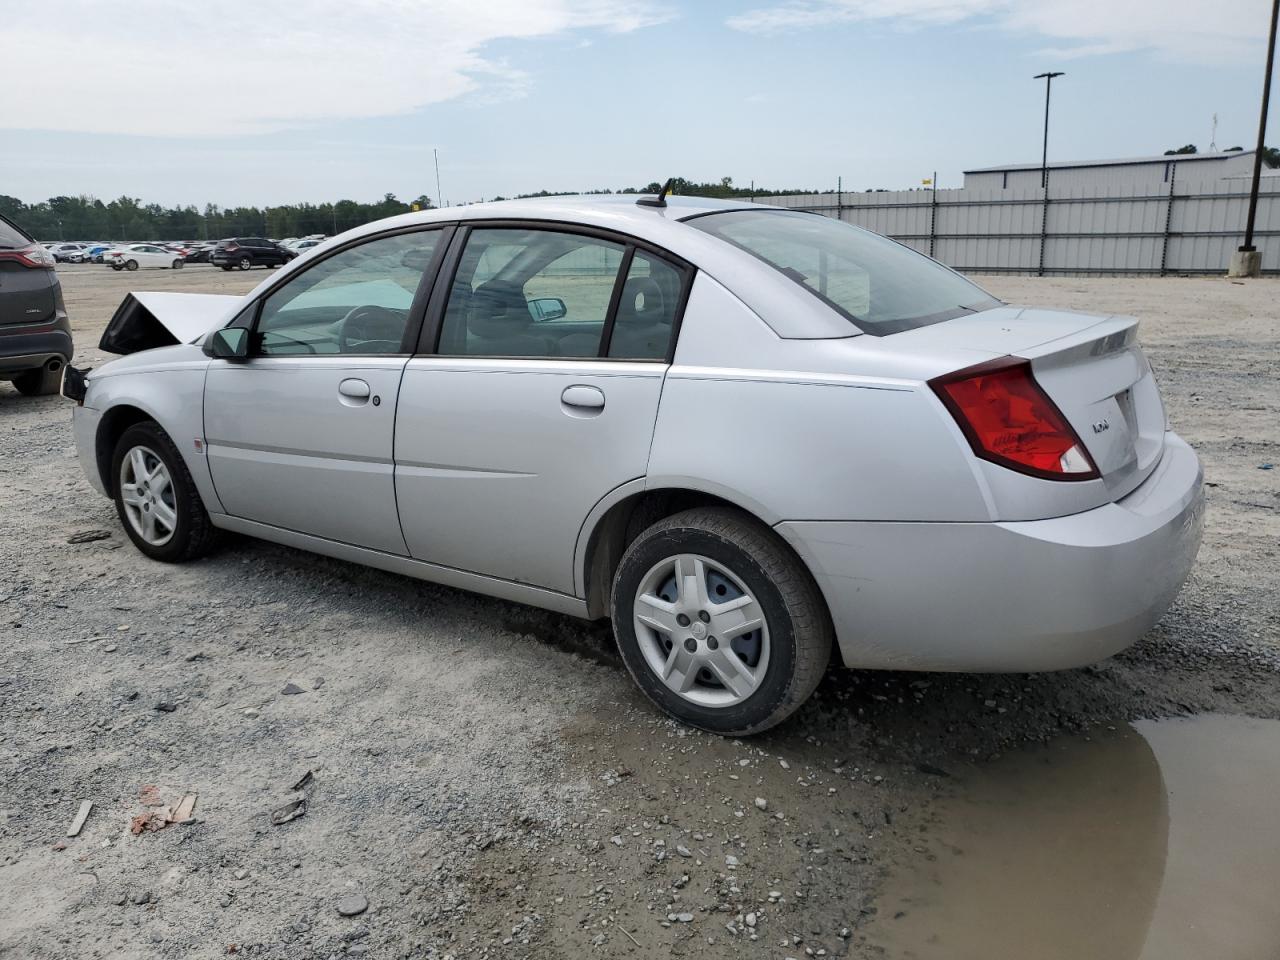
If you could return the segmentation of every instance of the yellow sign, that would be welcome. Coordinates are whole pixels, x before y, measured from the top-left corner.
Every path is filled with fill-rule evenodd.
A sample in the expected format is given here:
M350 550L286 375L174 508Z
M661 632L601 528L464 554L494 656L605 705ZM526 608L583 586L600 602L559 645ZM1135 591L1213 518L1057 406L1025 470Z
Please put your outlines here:
M932 185L933 181L931 178L926 178L921 181L922 185Z

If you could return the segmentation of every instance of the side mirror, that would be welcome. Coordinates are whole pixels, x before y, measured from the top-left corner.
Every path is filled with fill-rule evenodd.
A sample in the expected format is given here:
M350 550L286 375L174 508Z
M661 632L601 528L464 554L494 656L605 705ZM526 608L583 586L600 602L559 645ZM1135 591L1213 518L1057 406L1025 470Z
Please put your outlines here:
M206 340L202 350L206 355L216 359L224 359L230 361L242 361L248 359L249 347L249 330L237 327L227 327L216 330Z
M567 307L562 299L553 297L535 299L528 302L529 312L534 322L545 322L564 318L567 314Z

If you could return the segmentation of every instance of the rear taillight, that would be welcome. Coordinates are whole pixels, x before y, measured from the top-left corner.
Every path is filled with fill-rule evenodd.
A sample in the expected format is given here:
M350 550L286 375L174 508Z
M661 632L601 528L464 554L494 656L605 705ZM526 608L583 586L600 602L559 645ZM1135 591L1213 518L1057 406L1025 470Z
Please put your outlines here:
M1029 360L1007 356L936 378L928 383L956 419L977 457L1033 476L1058 480L1091 480L1100 476L1093 460L1062 413L1034 379Z
M56 265L55 257L45 248L37 244L33 244L13 250L0 250L0 260L14 262L30 268L43 269L53 269Z
M238 250L239 248L238 244L233 243L228 245L223 249L227 252L232 252Z

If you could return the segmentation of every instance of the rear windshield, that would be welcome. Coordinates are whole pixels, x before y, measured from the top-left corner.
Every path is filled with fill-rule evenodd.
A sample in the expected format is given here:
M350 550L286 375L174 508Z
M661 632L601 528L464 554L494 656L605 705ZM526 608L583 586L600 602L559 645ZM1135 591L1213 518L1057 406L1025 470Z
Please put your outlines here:
M760 259L813 293L865 333L883 335L908 330L997 306L1001 302L952 270L896 242L829 217L795 211L773 210L748 210L703 215L688 220L689 225L720 238Z
M32 241L16 227L0 216L0 249L17 249L29 245Z

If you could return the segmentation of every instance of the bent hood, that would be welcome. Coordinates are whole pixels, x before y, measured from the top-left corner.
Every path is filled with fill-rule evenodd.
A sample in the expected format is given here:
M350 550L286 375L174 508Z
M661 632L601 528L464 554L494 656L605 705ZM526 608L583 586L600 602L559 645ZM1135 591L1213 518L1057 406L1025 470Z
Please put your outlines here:
M99 343L99 348L107 352L124 355L164 346L190 342L219 327L232 316L244 300L243 296L163 292L132 292L125 297L108 324Z

